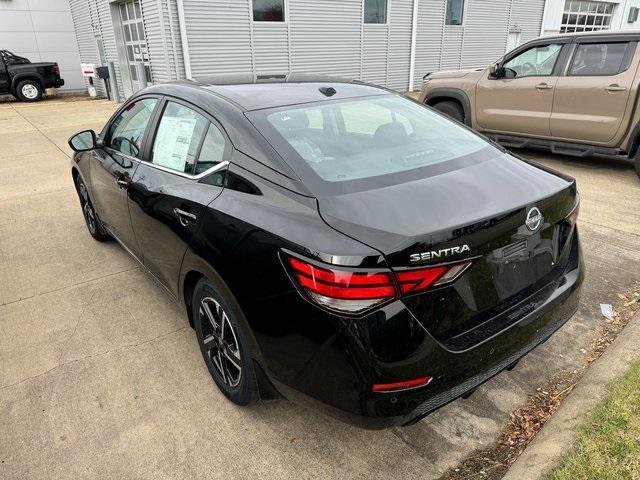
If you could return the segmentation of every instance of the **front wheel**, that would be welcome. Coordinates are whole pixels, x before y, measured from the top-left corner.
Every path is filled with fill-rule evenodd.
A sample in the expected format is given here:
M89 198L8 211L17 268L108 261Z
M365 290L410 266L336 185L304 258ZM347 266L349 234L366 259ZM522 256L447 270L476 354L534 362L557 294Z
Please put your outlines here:
M28 79L19 82L16 88L16 95L18 99L24 102L36 102L41 100L43 95L43 90L40 84L35 80Z
M234 300L220 293L221 288L216 288L214 284L204 277L197 284L194 291L192 306L197 340L206 365L213 379L220 390L227 398L236 404L242 406L249 405L259 399L259 394L248 335L246 328L240 317L239 308Z
M107 241L110 237L105 229L96 213L89 197L87 188L80 176L78 175L75 182L77 191L86 225L89 232L94 239L98 241Z
M464 112L462 107L457 102L451 101L443 101L434 105L433 108L443 113L449 117L461 123L465 122Z

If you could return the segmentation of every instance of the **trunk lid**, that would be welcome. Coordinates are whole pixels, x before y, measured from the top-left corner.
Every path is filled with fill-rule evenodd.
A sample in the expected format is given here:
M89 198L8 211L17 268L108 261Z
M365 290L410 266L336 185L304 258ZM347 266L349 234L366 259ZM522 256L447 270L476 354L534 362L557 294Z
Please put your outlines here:
M432 335L445 343L504 312L561 277L562 266L568 256L566 246L570 229L565 219L575 205L577 193L572 180L519 160L508 154L498 154L482 162L430 177L381 188L319 198L319 211L326 222L335 229L380 251L392 268L419 267L473 258L473 264L454 285L403 298L405 305ZM526 224L528 213L536 207L542 215L540 226L532 231Z

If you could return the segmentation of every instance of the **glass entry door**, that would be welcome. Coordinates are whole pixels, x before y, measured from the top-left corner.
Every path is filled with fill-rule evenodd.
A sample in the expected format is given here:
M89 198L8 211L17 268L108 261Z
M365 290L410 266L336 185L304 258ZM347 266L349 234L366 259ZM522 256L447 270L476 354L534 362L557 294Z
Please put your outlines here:
M136 68L136 64L141 63L145 64L145 70L148 82L152 82L147 46L141 9L139 0L127 0L119 6L124 39L131 85L133 93L141 89L140 82Z

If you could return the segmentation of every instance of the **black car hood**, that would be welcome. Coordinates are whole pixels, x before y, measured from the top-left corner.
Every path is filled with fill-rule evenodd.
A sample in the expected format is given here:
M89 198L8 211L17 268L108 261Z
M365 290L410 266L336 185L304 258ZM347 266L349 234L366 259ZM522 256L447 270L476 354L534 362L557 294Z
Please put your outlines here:
M487 242L487 235L467 235L499 225L503 217L522 216L522 226L526 217L525 207L537 205L549 222L555 222L570 211L575 200L575 185L572 180L528 163L505 153L501 153L479 163L430 177L370 190L318 198L320 212L325 221L335 229L375 248L393 260L391 264L400 265L408 263L408 255L436 245L465 238L472 242ZM562 207L557 209L558 201L550 199L564 191Z

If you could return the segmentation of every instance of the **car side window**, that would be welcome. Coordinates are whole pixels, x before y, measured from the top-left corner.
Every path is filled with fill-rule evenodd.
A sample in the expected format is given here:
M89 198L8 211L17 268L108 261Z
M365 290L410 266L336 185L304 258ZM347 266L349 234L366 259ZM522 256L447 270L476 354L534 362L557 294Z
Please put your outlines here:
M551 76L562 46L561 44L551 44L549 45L539 45L531 48L515 56L503 64L505 72L505 78L519 78L533 76Z
M209 124L209 127L196 163L195 172L196 175L202 173L223 161L226 147L226 140L219 128L213 124Z
M121 153L134 157L139 158L143 137L146 129L157 103L157 99L151 98L134 101L125 107L124 111L110 124L107 146Z
M570 76L604 76L615 75L629 67L625 65L626 53L630 43L601 43L599 44L582 44L577 46L569 73Z
M151 158L153 164L183 173L194 174L197 155L210 122L203 116L189 108L174 102L167 102L156 133Z

